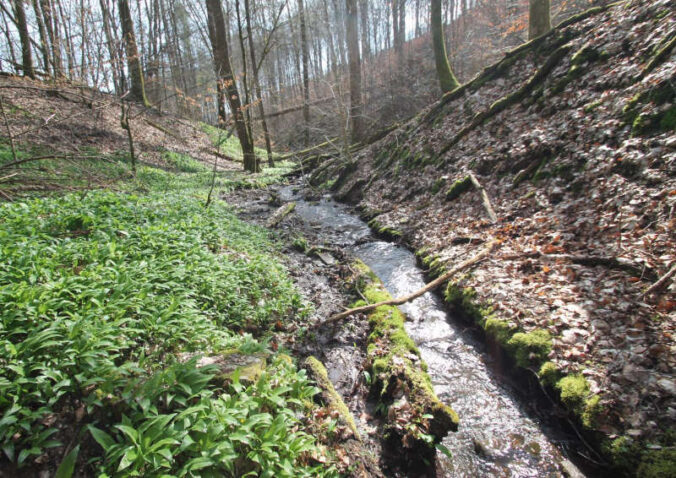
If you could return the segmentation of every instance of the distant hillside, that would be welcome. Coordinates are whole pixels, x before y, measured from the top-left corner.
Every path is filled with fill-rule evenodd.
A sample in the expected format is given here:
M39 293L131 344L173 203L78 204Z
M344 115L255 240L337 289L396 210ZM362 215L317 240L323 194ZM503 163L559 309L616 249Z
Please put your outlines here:
M447 285L446 299L456 310L479 324L513 356L518 366L538 374L544 387L563 402L595 447L589 457L606 469L637 470L640 476L666 476L675 469L673 427L676 420L676 348L676 287L668 275L676 263L676 114L674 103L676 18L673 1L629 1L591 10L565 22L552 32L510 52L503 59L349 161L334 158L314 171L314 183L331 185L339 197L358 204L373 226L408 243L436 275L478 251L479 245L495 239L501 244L491 258ZM498 220L491 221L481 193L485 191ZM472 174L483 189L475 189Z
M129 140L126 130L121 127L121 107L119 98L72 84L33 81L15 77L0 77L0 91L6 118L0 118L0 192L4 200L17 194L107 186L129 178L131 165ZM130 116L132 136L139 166L148 166L179 172L207 172L212 170L216 160L218 171L237 171L241 169L241 151L237 138L206 124L132 105ZM12 142L17 156L16 161L11 150ZM259 158L265 158L265 152L259 150ZM14 141L9 140L8 127Z

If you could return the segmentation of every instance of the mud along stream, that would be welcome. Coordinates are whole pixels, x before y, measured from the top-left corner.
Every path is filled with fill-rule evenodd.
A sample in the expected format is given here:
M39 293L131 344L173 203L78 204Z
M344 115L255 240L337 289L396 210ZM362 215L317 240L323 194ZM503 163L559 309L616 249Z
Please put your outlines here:
M465 324L448 314L441 300L431 292L399 308L407 315L406 330L419 348L439 398L454 409L460 417L460 429L444 438L443 444L450 452L452 459L438 451L437 476L460 477L495 476L528 477L581 475L564 455L573 438L556 427L548 427L527 410L515 390L503 376L493 372L497 359L488 354L482 343ZM347 207L324 196L315 201L305 200L299 187L287 186L276 192L282 202L296 201L295 215L302 223L301 229L311 229L323 246L340 249L362 260L376 273L393 296L398 297L415 291L425 285L425 276L418 267L414 255L404 247L374 239L368 226ZM346 358L356 347L347 340L336 350L330 350L337 345L325 337L320 337L329 376L339 390L350 390L343 384L357 381L359 370L355 370L355 359ZM267 207L263 201L258 201L258 207L247 207L251 218Z

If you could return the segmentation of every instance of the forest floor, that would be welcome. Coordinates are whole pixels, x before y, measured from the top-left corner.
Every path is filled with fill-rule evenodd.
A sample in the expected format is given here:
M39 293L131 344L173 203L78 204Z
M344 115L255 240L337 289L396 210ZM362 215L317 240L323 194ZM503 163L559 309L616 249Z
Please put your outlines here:
M305 325L345 308L351 296L343 279L350 271L294 249L295 218L289 217L278 237L241 221L262 222L274 209L265 193L243 191L280 182L290 163L254 176L242 173L236 143L206 126L134 107L131 126L140 161L135 179L131 174L127 134L120 126L120 103L112 97L70 85L53 85L2 77L0 83L4 112L0 129L0 193L7 202L0 207L2 309L0 403L0 476L52 472L60 463L81 473L129 471L147 474L174 466L187 472L229 461L237 468L217 471L239 474L260 469L261 462L279 464L278 474L311 475L351 470L350 452L336 446L350 434L331 410L306 400L319 392L281 351L304 356L318 350L305 341ZM676 263L676 174L674 16L670 1L630 1L586 16L518 50L405 125L347 160L340 158L318 165L313 180L356 205L375 230L416 250L431 275L440 275L494 239L499 244L492 256L446 284L447 304L479 325L512 356L518 370L533 375L568 408L600 453L592 458L609 469L647 474L674 469L676 409L676 287L670 274ZM267 371L251 381L218 368L224 355L241 360L245 369L266 359ZM360 376L336 386L348 399L363 392ZM217 199L210 209L203 208L215 169ZM213 367L203 369L192 353L207 348ZM366 330L330 340L362 342ZM229 423L225 408L244 410L237 423ZM226 202L248 204L239 219ZM492 219L481 192L485 192L498 220ZM214 457L201 453L216 440ZM375 439L363 446L378 455Z

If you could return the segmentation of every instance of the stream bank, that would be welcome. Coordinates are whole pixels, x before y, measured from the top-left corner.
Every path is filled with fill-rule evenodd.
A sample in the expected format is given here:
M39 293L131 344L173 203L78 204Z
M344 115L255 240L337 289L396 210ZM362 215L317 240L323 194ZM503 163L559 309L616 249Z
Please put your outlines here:
M376 409L378 404L368 393L371 378L364 370L369 329L365 317L355 317L324 329L308 329L301 341L296 333L284 333L284 344L300 355L317 355L326 365L330 379L347 404L367 447L379 457L382 470L389 476L583 476L565 455L575 455L580 442L573 434L547 424L553 409L543 405L542 395L518 392L519 384L500 371L508 368L500 354L493 354L476 330L454 317L449 317L441 299L430 293L400 308L407 315L406 332L414 339L427 366L436 394L460 414L460 429L444 438L442 449L447 452L437 452L436 470L406 468L400 453L398 458L378 440L387 420ZM391 295L400 296L418 290L427 280L417 265L415 256L403 247L377 239L366 224L346 206L337 203L319 193L303 191L298 185L269 189L270 197L261 199L260 192L241 191L230 195L225 199L236 208L241 218L261 224L283 203L296 202L296 211L281 223L279 232L287 246L284 251L290 272L305 297L315 305L314 321L320 321L348 307L358 296L345 280L352 272L350 265L355 257L365 262L380 278ZM312 246L320 247L319 251L309 251Z

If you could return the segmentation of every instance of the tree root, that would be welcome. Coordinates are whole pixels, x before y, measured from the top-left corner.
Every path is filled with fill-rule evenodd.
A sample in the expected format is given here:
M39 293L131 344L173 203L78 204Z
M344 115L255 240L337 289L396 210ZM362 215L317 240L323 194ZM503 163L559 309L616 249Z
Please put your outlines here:
M438 154L440 156L447 152L472 131L489 119L526 97L536 86L544 81L547 76L572 49L571 44L567 44L560 47L551 54L541 68L520 88L515 92L508 95L493 103L490 108L476 115L469 124L460 130L451 141L442 147Z
M546 254L539 251L534 251L521 254L511 255L500 257L500 260L516 260L526 258L549 260L555 261L559 260L573 262L573 263L590 267L601 266L611 269L621 270L629 273L635 276L645 278L649 280L656 280L656 274L652 269L645 265L635 263L623 258L608 256L582 255L562 254Z
M659 292L666 287L670 280L676 273L676 264L674 264L669 271L665 274L650 287L644 292L644 295L649 295L652 293Z

